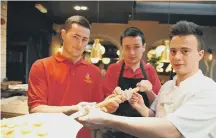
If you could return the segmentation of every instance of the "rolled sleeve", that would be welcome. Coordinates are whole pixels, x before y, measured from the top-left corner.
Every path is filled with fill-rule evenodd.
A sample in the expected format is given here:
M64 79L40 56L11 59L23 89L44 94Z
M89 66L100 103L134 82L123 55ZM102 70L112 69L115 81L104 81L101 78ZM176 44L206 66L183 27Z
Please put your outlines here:
M156 112L157 109L156 109L158 102L159 99L163 93L161 92L163 92L165 88L170 87L170 82L165 83L161 88L160 86L160 90L158 94L151 105L150 108L152 111Z
M173 123L173 124L185 138L212 138L211 136L215 133L216 129L216 102L215 98L216 96L215 91L208 91L203 92L203 91L199 93L189 99L186 103L174 112L169 114L168 114L166 118L171 122Z
M37 106L42 105L46 105L47 103L47 82L46 73L43 66L42 62L38 61L36 61L32 66L30 71L28 85L28 102L29 110L30 110Z
M151 105L150 108L152 111L156 112L157 99L156 97L155 99Z

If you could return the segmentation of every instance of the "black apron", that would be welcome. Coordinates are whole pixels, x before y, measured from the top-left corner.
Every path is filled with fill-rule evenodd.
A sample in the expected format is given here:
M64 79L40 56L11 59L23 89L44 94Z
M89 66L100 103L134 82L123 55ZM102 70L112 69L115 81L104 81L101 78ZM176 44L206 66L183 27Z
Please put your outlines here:
M144 77L145 78L129 78L123 77L124 67L125 67L125 63L123 61L122 65L119 78L118 85L122 90L123 90L131 88L135 88L137 83L144 79L147 80L147 76L143 65L144 64L140 63L141 70ZM136 117L142 117L140 113L131 106L128 101L125 102L119 105L119 107L115 113L113 113L113 114L121 116ZM105 138L137 138L135 137L130 135L123 132L118 131L113 129L107 128L103 133L102 137ZM145 92L139 92L137 93L141 94L144 100L146 106L149 107L150 103L149 104L149 100Z

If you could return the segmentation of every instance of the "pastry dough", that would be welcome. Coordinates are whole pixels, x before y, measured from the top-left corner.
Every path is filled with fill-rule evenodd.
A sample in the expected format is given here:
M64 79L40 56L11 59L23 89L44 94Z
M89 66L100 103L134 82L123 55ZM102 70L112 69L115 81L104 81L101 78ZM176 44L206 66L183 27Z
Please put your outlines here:
M26 127L22 127L20 130L20 132L24 135L28 134L32 132L32 129L28 126L24 126Z
M37 132L37 136L43 137L44 136L48 135L48 132L45 130L42 129Z
M33 126L38 127L42 126L43 123L41 122L37 122L36 124L36 122L32 124Z
M116 87L115 91L118 93L116 96L109 99L108 99L96 104L95 107L98 108L102 108L107 106L111 103L116 101L116 100L121 98L122 96L127 100L129 100L131 98L132 94L139 91L139 87L138 89L137 87L133 89L131 88L127 89L123 91L120 87ZM77 112L71 115L71 117L76 118L86 115L88 112L88 111L82 108L81 107L80 111Z
M5 119L1 121L1 131L2 137L0 138L25 138L29 137L32 138L32 137L36 138L40 138L45 136L48 135L48 132L45 130L42 129L46 129L41 127L43 124L43 122L38 120L39 119L32 120L28 118L29 119L27 119L23 121L18 120L14 119L10 120L11 119Z
M78 122L65 115L62 113L33 113L35 114L30 114L22 116L15 117L13 118L8 118L4 120L1 121L1 130L0 134L1 134L0 138L68 138L68 137L72 138L76 138L76 136L78 132L82 127L82 125ZM7 127L8 125L12 127Z
M14 136L14 131L16 131L12 128L1 128L1 130L2 138L13 138Z
M117 95L116 97L111 98L107 100L105 100L97 104L96 103L96 107L102 108L107 106L108 105L112 102L115 101L123 96L126 100L129 100L134 92L138 92L139 90L139 88L136 88L132 89L132 88L124 90L124 91L120 89L122 88L118 87L117 86L116 91L118 91L119 94L120 94L122 95Z

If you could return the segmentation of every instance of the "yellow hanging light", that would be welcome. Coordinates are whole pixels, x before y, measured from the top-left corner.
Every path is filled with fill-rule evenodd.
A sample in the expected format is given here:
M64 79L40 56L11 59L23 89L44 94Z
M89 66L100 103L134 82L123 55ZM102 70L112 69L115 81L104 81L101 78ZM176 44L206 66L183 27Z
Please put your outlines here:
M169 40L165 40L165 45L166 47L162 53L161 58L161 60L160 61L165 63L169 63L170 62L169 55L170 52L169 47Z
M99 59L100 61L102 57L101 48L100 49L101 45L99 39L95 39L95 41L92 47L91 55L90 59L92 63L98 63L99 61Z

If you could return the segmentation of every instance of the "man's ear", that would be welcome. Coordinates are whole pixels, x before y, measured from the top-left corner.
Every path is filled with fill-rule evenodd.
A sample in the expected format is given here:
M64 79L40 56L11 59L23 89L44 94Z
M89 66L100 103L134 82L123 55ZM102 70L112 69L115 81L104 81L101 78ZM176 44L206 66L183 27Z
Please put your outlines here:
M146 48L146 43L144 43L143 46L143 54L145 52Z
M200 50L202 51L199 51L199 58L200 56L199 61L203 58L204 54L204 50Z
M144 42L143 47L146 48L146 43L145 44Z
M66 34L66 30L62 29L61 32L61 36L64 41Z

